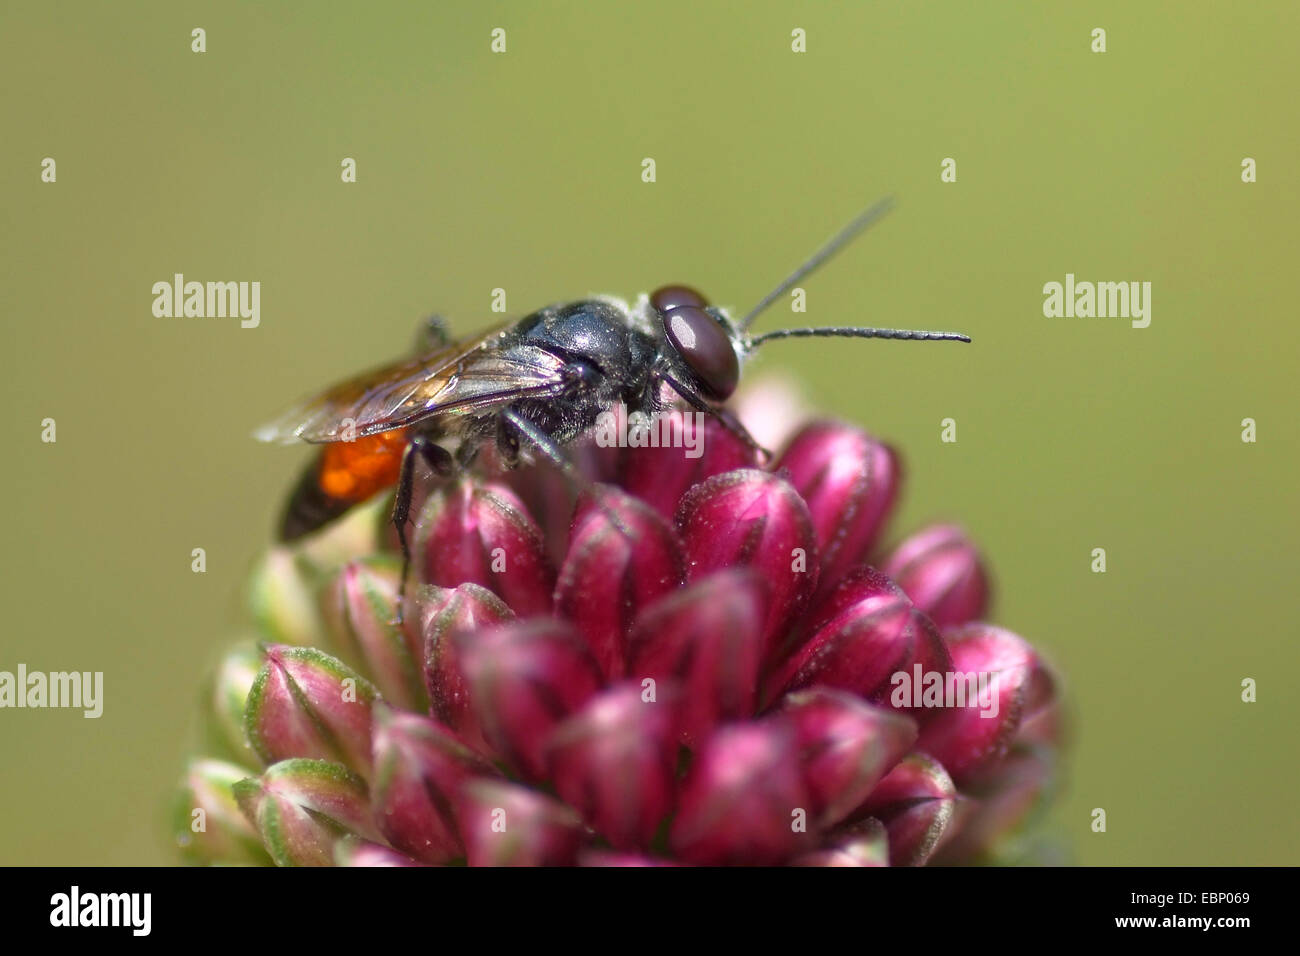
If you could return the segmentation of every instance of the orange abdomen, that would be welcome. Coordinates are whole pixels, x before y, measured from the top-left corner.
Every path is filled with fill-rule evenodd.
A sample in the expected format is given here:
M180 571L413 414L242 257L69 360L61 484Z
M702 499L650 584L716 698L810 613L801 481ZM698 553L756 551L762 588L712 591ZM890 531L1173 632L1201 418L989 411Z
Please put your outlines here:
M280 541L292 541L319 528L345 513L354 506L395 485L400 478L401 464L409 436L402 430L394 430L347 442L325 443L296 486L282 517L279 533Z
M324 446L319 465L317 479L320 490L331 499L342 502L358 503L393 485L398 481L403 455L409 439L404 429L380 433L348 442L334 442Z

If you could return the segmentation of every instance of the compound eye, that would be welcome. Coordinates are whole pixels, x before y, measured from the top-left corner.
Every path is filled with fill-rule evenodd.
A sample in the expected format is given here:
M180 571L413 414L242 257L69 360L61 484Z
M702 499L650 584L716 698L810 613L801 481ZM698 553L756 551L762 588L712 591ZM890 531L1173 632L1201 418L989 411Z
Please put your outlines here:
M666 337L694 375L706 397L716 401L723 401L734 392L739 380L739 363L729 335L715 318L701 308L691 305L683 305L663 312L663 321Z
M671 285L660 288L653 293L650 298L651 303L661 315L673 309L688 306L702 308L707 305L707 301L695 289L682 285Z

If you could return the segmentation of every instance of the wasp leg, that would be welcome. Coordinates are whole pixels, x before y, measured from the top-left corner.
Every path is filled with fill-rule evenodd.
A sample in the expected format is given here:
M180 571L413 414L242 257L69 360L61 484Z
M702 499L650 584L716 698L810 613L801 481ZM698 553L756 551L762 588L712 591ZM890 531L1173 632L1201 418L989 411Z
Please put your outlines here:
M593 501L605 514L617 531L634 543L638 537L636 533L628 529L616 512L609 506L599 488L584 475L551 437L512 408L506 407L501 414L506 421L533 445L550 461L581 491L587 491L591 496Z
M437 476L446 477L452 474L455 468L451 455L431 438L423 435L414 436L404 451L392 515L392 520L397 532L402 554L402 569L398 595L396 624L400 625L403 618L406 588L411 562L410 546L406 530L413 494L416 459L422 460Z
M501 463L507 469L516 469L519 465L520 443L516 429L513 430L503 425L497 432L495 444Z
M711 406L687 386L660 370L658 377L691 405L696 410L715 417L725 428L758 454L765 462L769 462L774 456L772 452L758 443L738 419L726 409Z

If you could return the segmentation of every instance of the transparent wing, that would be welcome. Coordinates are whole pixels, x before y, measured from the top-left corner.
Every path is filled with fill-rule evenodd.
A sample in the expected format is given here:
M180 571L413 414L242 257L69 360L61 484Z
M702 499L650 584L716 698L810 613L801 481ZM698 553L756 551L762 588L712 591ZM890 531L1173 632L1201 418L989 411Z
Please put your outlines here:
M434 416L486 410L523 397L557 394L564 385L564 360L536 348L512 348L509 353L492 348L503 331L499 327L477 338L441 347L419 357L386 365L345 381L297 405L253 433L259 440L275 442L332 442L351 436L362 437L411 425Z

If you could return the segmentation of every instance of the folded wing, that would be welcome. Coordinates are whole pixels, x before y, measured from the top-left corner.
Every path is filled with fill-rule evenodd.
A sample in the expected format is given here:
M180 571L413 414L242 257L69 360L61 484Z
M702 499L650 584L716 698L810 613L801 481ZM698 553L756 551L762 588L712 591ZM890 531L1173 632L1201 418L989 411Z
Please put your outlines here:
M407 427L432 417L488 411L524 397L543 397L559 393L564 384L564 360L544 350L528 347L498 348L502 332L498 329L475 339L446 346L417 358L389 364L343 382L299 404L255 431L253 437L269 442L333 442Z

